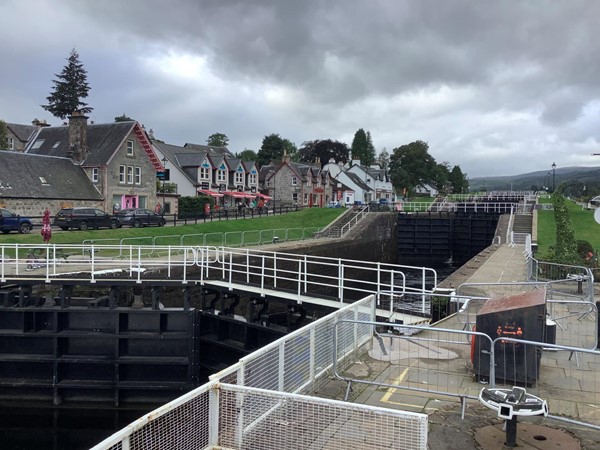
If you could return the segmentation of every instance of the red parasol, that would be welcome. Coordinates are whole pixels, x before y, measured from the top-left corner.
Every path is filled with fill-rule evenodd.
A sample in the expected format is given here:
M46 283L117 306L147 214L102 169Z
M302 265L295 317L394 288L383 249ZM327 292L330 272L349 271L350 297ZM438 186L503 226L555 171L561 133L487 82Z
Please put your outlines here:
M50 220L50 212L47 207L44 213L42 223L41 234L43 238L44 243L48 243L50 241L52 233L51 229Z

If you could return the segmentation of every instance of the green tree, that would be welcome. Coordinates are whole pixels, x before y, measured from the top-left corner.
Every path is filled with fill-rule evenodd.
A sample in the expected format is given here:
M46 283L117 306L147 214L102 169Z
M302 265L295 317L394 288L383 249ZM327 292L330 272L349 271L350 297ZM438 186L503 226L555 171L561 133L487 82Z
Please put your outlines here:
M295 155L296 151L296 147L292 142L287 139L282 138L277 134L271 134L264 137L262 143L261 147L258 151L256 161L259 166L267 165L271 160L281 160L284 154L287 154L291 157Z
M451 185L453 193L458 194L467 193L469 188L467 176L461 170L460 166L455 165L450 172L449 177L449 181Z
M446 162L437 164L435 168L433 169L431 182L436 189L440 192L445 194L449 193L451 187L450 182L450 175L449 164Z
M49 104L41 106L57 118L64 119L76 111L86 114L94 110L80 99L87 98L90 87L87 82L87 73L79 59L79 53L73 48L68 59L68 63L60 74L54 74L58 78L53 80L54 86L54 91L47 98Z
M236 155L240 160L248 162L255 162L257 159L257 155L255 151L248 149L246 149Z
M118 116L114 118L114 122L121 122L131 121L135 120L131 118L124 113L120 116Z
M575 238L575 233L569 213L568 209L565 202L565 197L559 192L553 192L552 199L556 228L556 243L552 250L551 259L554 262L559 264L576 265L582 263L577 251L577 242Z
M369 166L370 166L376 162L376 153L375 148L373 144L371 135L369 131L368 130L366 134L367 140L367 150L366 155L365 155L363 164L368 167Z
M8 130L6 126L6 123L2 120L0 120L0 150L3 150L8 149Z
M363 165L368 157L368 142L367 135L361 127L355 134L351 145L352 159L359 159Z
M326 140L317 140L304 142L298 153L298 160L301 162L314 163L319 158L321 168L332 159L336 162L347 163L349 152L348 146L344 143L328 139Z
M378 162L382 169L386 169L389 167L390 161L390 156L386 149L387 148L383 148L378 156L376 161Z
M419 185L433 182L435 178L435 173L437 166L435 159L428 153L428 144L418 139L417 141L395 148L390 158L390 176L393 184L398 190L403 191L411 192Z
M211 135L210 135L206 141L208 146L223 147L227 147L229 142L229 139L225 134L221 133L215 133Z

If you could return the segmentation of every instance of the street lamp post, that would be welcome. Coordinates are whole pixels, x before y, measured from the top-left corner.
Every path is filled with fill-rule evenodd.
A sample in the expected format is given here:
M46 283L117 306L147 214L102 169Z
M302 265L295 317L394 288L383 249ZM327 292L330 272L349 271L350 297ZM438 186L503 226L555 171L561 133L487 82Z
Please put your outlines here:
M555 175L556 165L554 161L551 167L552 167L552 192L556 191L555 190Z
M549 190L549 182L550 172L547 172L546 178L545 189L547 193Z
M161 160L163 164L163 168L165 171L163 175L162 184L162 194L163 198L162 205L162 211L164 216L165 210L165 188L166 168L167 160L166 156L163 156L162 160Z

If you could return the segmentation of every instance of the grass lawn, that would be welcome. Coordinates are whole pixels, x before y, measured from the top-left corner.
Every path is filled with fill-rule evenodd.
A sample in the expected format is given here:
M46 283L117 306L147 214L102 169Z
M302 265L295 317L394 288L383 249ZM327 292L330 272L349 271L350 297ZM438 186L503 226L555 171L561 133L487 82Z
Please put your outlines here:
M116 239L129 238L196 234L203 233L221 233L241 231L318 227L323 228L347 210L343 208L306 208L300 211L279 215L251 219L225 220L188 225L160 227L130 228L92 230L82 231L54 231L50 243L59 244L79 244L86 240ZM26 244L42 244L42 238L40 234L40 227L36 227L30 233L25 235L16 233L0 234L0 244L11 244L15 243Z
M566 203L575 233L575 239L588 241L596 251L600 250L600 225L594 219L594 214L595 210L588 210L583 208L572 201L567 201ZM553 211L538 211L538 253L541 260L548 253L549 247L555 244L556 240L556 228Z

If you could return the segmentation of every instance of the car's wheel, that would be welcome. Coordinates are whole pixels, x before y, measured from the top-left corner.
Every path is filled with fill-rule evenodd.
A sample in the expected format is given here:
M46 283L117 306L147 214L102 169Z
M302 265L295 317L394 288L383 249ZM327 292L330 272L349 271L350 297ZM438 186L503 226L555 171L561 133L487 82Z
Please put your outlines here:
M109 227L111 229L115 229L120 225L116 222L118 221L113 220L111 222L110 220Z
M163 219L159 221L158 224L161 227L166 225L166 221L167 220Z
M133 226L136 228L140 228L142 226L142 222L138 219L136 219L135 221L134 219Z
M66 226L60 226L61 230L66 231L70 228Z
M88 229L88 223L86 221L82 221L79 225L79 230L84 231Z
M24 234L26 234L30 232L32 228L31 224L27 223L21 223L19 226L19 233Z
M9 230L3 230L1 231L5 234L7 234L11 231Z

